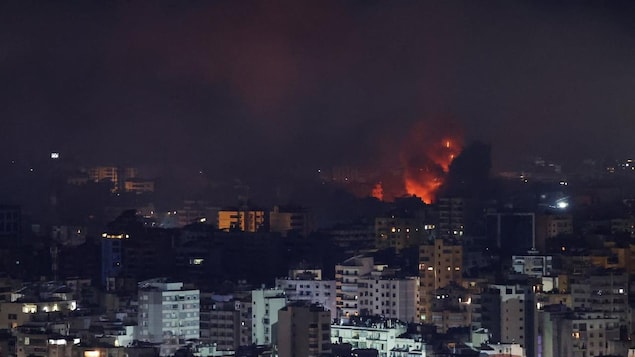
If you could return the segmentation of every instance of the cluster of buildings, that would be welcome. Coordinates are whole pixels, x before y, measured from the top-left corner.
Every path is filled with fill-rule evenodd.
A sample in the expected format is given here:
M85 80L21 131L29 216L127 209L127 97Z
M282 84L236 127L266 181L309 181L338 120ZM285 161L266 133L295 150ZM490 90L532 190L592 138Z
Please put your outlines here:
M563 181L560 167L544 162L535 163L550 175L549 182L533 190L529 185L540 175L526 176L509 184L509 195L496 198L454 195L441 196L431 205L413 197L374 203L371 215L325 227L317 224L312 210L303 207L275 205L265 209L251 206L217 207L205 200L188 200L168 211L143 203L129 210L113 206L108 225L58 221L48 224L37 222L17 205L0 206L0 354L10 356L88 357L125 356L301 356L338 357L367 356L387 357L450 356L586 357L634 355L635 319L633 277L635 273L635 191L576 188L575 181ZM70 182L75 185L106 181L113 185L112 196L125 192L153 193L155 184L139 179L136 170L96 166ZM332 182L361 180L362 174L345 168L327 172Z

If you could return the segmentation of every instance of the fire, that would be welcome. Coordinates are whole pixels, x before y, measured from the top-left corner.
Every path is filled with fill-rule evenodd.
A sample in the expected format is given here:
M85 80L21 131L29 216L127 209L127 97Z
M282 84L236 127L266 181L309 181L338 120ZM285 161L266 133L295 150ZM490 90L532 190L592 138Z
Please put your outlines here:
M410 195L414 195L420 197L425 203L430 203L436 198L436 193L443 183L452 162L460 152L461 148L459 141L448 133L443 133L442 139L431 137L436 134L431 130L427 132L421 123L411 131L409 139L404 145L401 156L401 162L403 166L403 179L406 192Z
M384 194L383 189L382 182L378 182L374 187L371 193L371 196L381 201L384 199Z

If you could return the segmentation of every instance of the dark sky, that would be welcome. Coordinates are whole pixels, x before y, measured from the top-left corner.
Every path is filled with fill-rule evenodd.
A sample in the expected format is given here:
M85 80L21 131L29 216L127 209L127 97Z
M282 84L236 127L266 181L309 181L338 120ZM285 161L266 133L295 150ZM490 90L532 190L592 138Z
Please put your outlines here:
M417 121L434 131L439 122L456 121L467 141L478 139L492 144L495 167L507 167L519 157L541 155L558 160L613 156L635 156L635 7L626 2L446 1L348 1L175 1L17 2L0 4L0 147L4 158L29 158L56 150L85 162L185 165L223 171L353 163L371 164L396 147Z

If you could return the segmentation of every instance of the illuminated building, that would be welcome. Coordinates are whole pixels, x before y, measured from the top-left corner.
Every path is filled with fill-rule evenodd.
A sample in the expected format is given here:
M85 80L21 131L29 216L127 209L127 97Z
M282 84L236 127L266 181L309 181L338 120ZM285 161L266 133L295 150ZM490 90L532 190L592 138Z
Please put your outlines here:
M544 276L548 276L552 274L553 266L553 256L547 255L539 255L538 251L532 250L525 255L516 255L512 256L512 269L517 273L539 278Z
M70 335L66 323L28 323L14 330L16 338L15 350L16 350L15 357L27 357L72 356L78 347L80 342L80 338Z
M310 271L293 273L287 278L277 278L275 282L276 289L283 289L289 301L306 301L324 306L331 314L332 319L337 317L336 298L336 285L335 280L321 280L320 276Z
M427 323L431 314L432 301L435 291L452 283L461 284L462 280L463 266L463 247L459 244L439 238L428 244L421 245L419 250L420 298L420 315L421 319Z
M582 311L578 312L571 311L562 305L552 305L543 307L537 314L538 332L536 343L536 355L545 357L573 356L577 357L611 355L625 355L613 349L612 341L619 340L620 336L620 329L617 319L607 317L601 312Z
M330 340L331 336L331 314L323 306L303 301L296 301L289 304L278 311L277 339L276 343L279 356L286 356L307 357L320 356L331 352Z
M60 317L68 313L77 309L77 302L68 289L61 283L47 282L49 283L35 283L14 291L8 297L8 301L0 302L0 308L2 312L0 315L0 327L4 329L13 329L26 323L37 320L40 321L55 321L56 317Z
M437 204L439 215L438 232L439 238L459 238L463 236L465 228L464 225L464 217L465 203L462 198L455 198L442 197L438 199Z
M129 234L121 232L111 233L103 233L101 239L101 280L102 286L106 287L107 290L112 290L114 287L110 279L118 276L123 271L123 259L124 241L130 238Z
M131 178L133 179L128 179L124 181L124 192L143 193L154 192L155 188L155 184L154 180L147 180L135 178Z
M338 315L343 317L358 316L360 313L358 302L359 292L359 279L373 271L374 265L374 259L369 256L359 256L350 258L335 266L336 273L335 277L336 283L336 304L338 311Z
M351 318L349 322L339 323L331 325L331 340L332 344L351 344L353 349L361 348L376 349L379 356L389 357L398 348L404 349L406 353L410 351L418 351L418 355L421 355L422 346L422 342L407 338L400 338L407 330L407 325L402 321L391 319L365 318Z
M200 200L185 200L181 209L177 211L179 227L183 227L190 224L198 222L216 226L218 225L218 208L212 206L209 202ZM175 214L172 212L168 214Z
M542 214L536 216L536 247L538 250L545 251L547 240L562 234L573 234L573 219L571 214Z
M245 232L256 232L263 228L265 223L265 212L261 210L235 209L222 209L218 211L218 229L227 231L234 230L239 230Z
M471 293L465 288L456 284L451 284L436 290L432 299L430 315L428 322L434 325L438 332L444 333L453 328L466 327L471 325L472 317Z
M251 291L252 299L251 305L252 309L252 343L259 345L269 345L273 344L273 331L274 327L278 321L278 311L287 305L287 300L283 290L279 289L260 289Z
M392 216L386 217L380 217L375 219L375 245L377 249L389 248L394 248L398 251L413 246L417 246L422 243L424 239L430 236L434 226L430 224L424 224L423 220L415 217L410 218L404 217Z
M286 207L274 206L273 210L269 212L269 228L271 232L277 232L285 236L292 232L296 232L305 237L309 235L313 230L312 218L310 213L305 209L293 207Z
M184 289L182 282L173 282L163 278L158 278L140 282L138 294L139 309L138 314L138 339L141 341L161 344L160 351L160 356L172 356L178 348L184 346L189 339L200 339L200 291L195 289Z
M89 168L88 173L89 179L94 182L109 181L113 184L113 192L118 190L119 186L119 171L118 167L114 166L99 166L97 167Z

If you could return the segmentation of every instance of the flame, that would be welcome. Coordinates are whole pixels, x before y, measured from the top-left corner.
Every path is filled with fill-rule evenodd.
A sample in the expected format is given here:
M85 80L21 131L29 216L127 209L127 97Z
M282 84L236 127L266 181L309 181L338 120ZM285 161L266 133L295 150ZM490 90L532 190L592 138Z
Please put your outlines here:
M432 203L436 197L436 193L443 183L453 160L460 153L461 147L458 140L449 135L445 135L442 140L430 138L433 134L431 131L426 131L422 124L418 124L412 131L409 139L404 146L401 157L401 161L403 166L403 179L406 192L410 195L418 196L426 203Z
M371 195L372 197L376 198L381 201L383 201L384 197L384 194L382 182L378 182L374 187L372 190Z

